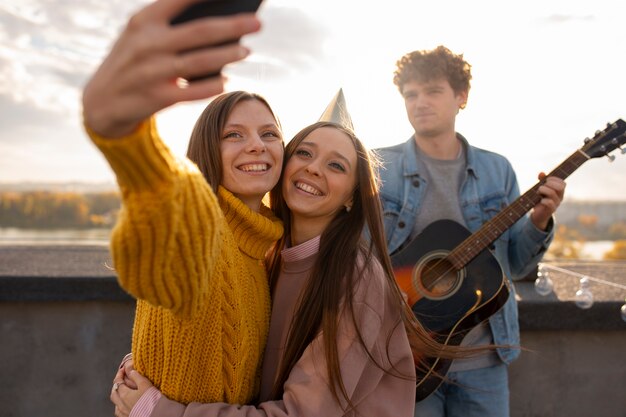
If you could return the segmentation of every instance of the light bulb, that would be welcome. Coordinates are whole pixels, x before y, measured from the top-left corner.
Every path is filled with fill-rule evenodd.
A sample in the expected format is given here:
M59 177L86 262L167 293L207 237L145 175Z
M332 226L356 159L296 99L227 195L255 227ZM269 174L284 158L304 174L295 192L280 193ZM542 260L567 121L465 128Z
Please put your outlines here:
M553 282L546 273L544 273L536 279L534 284L535 290L538 294L542 296L546 296L550 294L553 290Z
M592 292L586 288L581 288L576 292L575 297L575 303L579 308L584 309L588 309L592 307L594 301Z

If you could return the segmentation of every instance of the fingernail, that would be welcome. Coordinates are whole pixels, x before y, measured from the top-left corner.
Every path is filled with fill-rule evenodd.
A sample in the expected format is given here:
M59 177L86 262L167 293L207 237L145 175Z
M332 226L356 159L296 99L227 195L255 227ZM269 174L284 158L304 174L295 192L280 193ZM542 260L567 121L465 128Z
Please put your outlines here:
M250 14L248 19L246 19L245 24L245 30L248 31L255 31L259 30L261 25L259 20L258 20L254 14Z
M240 60L246 57L250 54L250 50L246 47L244 46L239 46L238 56Z

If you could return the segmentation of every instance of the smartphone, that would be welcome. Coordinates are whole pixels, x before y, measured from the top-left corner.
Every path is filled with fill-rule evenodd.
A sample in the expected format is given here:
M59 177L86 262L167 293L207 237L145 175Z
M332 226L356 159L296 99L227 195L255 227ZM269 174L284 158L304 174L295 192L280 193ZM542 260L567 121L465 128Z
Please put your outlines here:
M206 0L192 5L171 20L171 24L174 25L201 18L213 16L223 16L246 12L256 12L261 4L261 0Z
M257 12L262 0L206 0L192 5L176 16L170 21L171 25L175 25L197 19L214 16L225 16L239 13L250 12ZM186 79L189 82L197 81L220 75L221 70L217 72ZM240 39L235 39L225 42L221 45L238 42Z

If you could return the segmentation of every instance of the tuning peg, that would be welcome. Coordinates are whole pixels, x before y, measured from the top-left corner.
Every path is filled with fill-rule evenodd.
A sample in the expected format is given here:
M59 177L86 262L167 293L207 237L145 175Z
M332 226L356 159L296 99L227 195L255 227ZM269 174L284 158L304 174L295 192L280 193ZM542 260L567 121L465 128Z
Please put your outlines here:
M599 149L603 152L602 153L606 155L610 162L612 162L615 160L615 156L613 155L608 154L606 146L602 145Z
M589 137L588 138L587 136L584 140L584 144L586 144L592 141L591 140Z
M620 149L621 153L622 154L626 154L626 148L622 148L621 144L620 146L619 144L619 140L618 142L617 138L615 138L611 141L615 146Z

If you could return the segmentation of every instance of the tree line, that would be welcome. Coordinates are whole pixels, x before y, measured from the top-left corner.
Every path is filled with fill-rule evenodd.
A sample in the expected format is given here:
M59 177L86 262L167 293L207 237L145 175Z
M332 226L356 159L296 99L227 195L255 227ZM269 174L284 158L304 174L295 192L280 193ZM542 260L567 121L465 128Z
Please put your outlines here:
M39 229L68 228L72 229L89 228L111 228L115 222L121 203L119 193L111 191L107 192L89 193L42 191L21 192L5 191L0 193L0 227L30 228ZM582 246L585 241L600 240L615 240L614 248L605 255L605 259L626 259L626 221L619 221L608 226L600 225L596 215L580 215L574 221L558 224L554 240L548 253L548 257L576 259L580 257Z
M0 227L33 228L41 229L62 228L110 228L114 223L120 207L120 195L116 192L85 193L38 191L30 192L0 192Z

